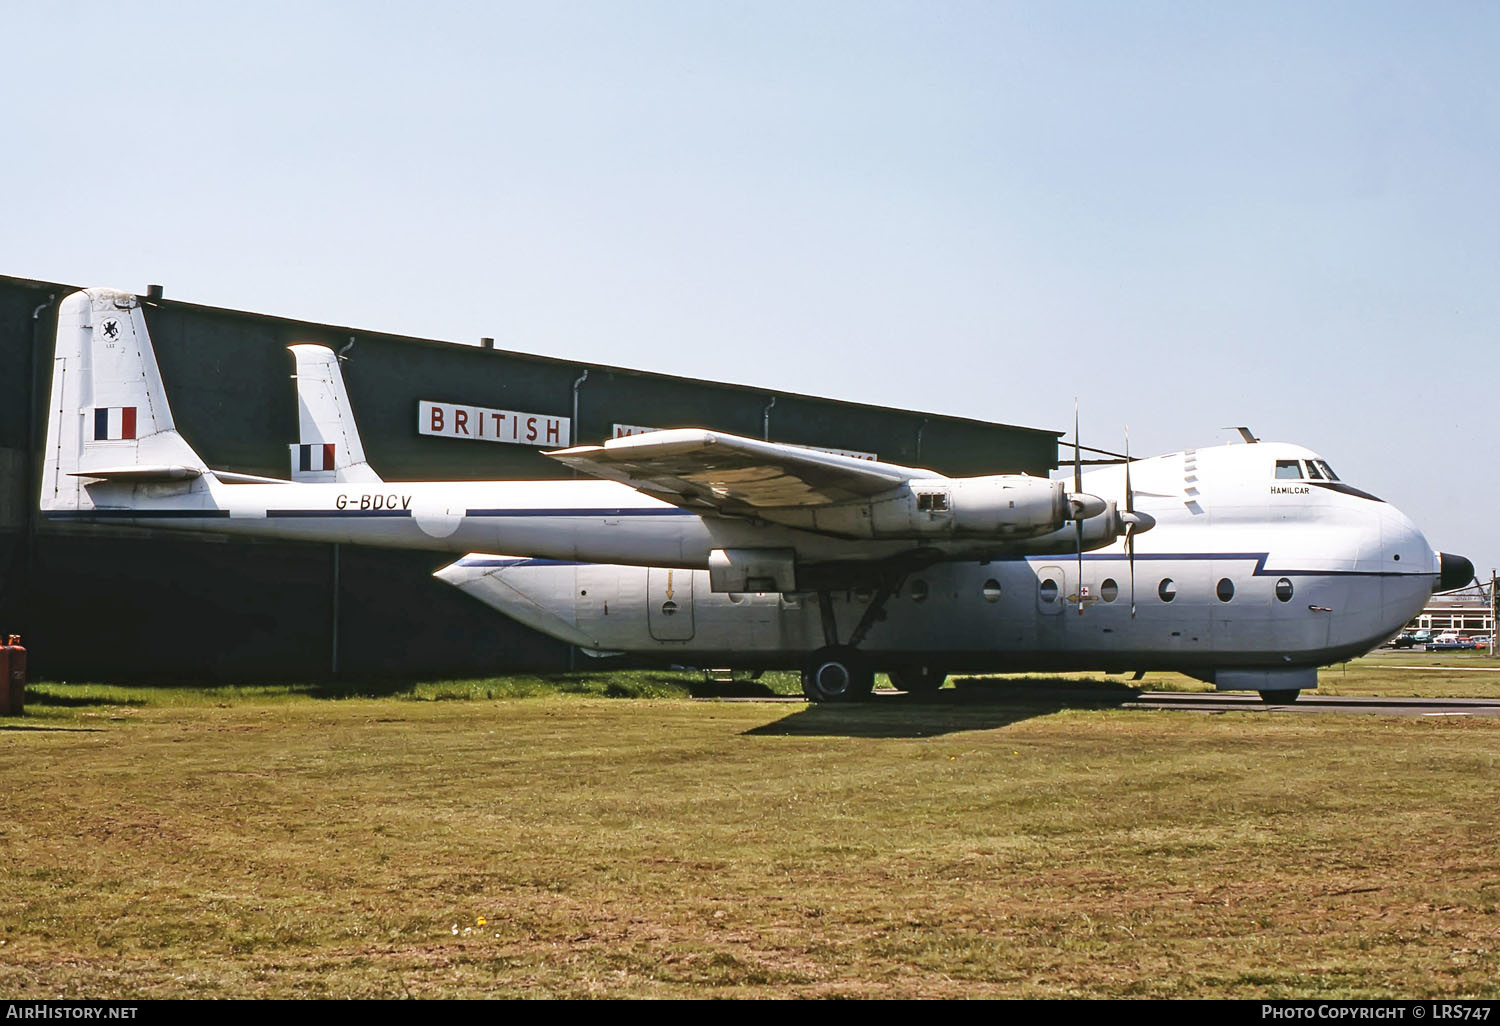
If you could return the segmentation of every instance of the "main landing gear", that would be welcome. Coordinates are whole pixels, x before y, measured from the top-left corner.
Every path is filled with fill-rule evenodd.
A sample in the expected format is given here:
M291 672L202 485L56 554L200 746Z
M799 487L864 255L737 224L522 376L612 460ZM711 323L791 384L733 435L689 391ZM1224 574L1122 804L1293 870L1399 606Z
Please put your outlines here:
M869 696L873 685L873 671L863 656L850 646L830 645L817 651L802 670L803 693L813 702L850 702L863 700Z
M874 669L870 662L857 648L875 622L884 617L884 607L902 581L882 583L846 643L839 643L836 622L830 592L818 591L819 606L825 644L803 665L802 682L804 694L812 702L852 702L867 699L873 687ZM889 670L893 684L909 693L929 693L940 688L947 676L944 672L927 665L910 665Z
M944 670L928 665L914 665L891 668L887 671L892 683L896 688L909 694L927 695L939 691L948 676Z

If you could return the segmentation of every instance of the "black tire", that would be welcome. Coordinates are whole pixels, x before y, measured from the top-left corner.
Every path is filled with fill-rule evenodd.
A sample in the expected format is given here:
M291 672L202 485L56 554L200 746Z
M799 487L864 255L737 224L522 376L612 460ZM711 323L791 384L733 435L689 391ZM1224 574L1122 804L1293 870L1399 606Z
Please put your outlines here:
M803 692L809 700L818 703L861 701L868 698L873 686L873 672L865 660L857 651L846 646L830 646L815 653L805 666L802 673Z
M1265 690L1258 692L1263 702L1268 705L1291 705L1299 698L1300 690L1292 690Z
M889 668L887 673L892 683L896 688L909 694L932 694L942 687L947 677L946 671L927 665L909 665Z

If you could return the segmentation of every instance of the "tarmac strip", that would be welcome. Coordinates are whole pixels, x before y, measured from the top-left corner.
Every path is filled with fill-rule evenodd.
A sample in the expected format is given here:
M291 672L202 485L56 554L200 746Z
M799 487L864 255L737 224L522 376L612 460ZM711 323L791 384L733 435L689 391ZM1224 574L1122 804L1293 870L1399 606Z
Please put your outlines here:
M928 696L911 696L892 690L876 690L872 696L876 703L910 703L914 709L953 706L1045 705L1060 708L1115 708L1167 710L1205 713L1346 714L1422 717L1473 717L1500 718L1500 699L1484 699L1302 695L1293 703L1267 703L1254 693L1222 692L1115 692L1085 687L1009 688L1002 686L975 688L971 685L958 689L945 689ZM698 695L698 700L794 704L808 701L800 696L758 695Z

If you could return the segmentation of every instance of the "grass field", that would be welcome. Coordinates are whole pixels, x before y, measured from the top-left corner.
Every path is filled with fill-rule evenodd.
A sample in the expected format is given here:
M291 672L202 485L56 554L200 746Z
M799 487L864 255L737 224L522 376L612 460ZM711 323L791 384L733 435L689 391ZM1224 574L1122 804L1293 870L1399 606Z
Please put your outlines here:
M630 674L363 688L132 689L40 684L25 718L0 720L5 902L0 907L0 989L7 997L956 996L1500 996L1500 721L1063 708L1056 700L913 703L890 698L862 707L687 702L684 675ZM1485 696L1488 674L1401 672L1383 658L1325 671L1324 689L1470 688Z

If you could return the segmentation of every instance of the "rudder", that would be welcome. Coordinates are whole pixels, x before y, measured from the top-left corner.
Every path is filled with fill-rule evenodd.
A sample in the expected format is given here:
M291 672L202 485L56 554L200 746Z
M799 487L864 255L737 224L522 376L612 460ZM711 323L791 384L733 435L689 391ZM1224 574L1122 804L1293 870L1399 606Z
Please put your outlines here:
M207 469L199 457L176 432L138 296L116 290L92 288L69 295L59 307L40 504L43 510L92 508L95 504L85 483L87 479L184 480L199 476Z
M340 370L338 358L329 347L313 344L298 344L287 347L295 358L299 421L299 441L291 446L291 479L300 482L350 482L379 483L382 479L368 464Z

